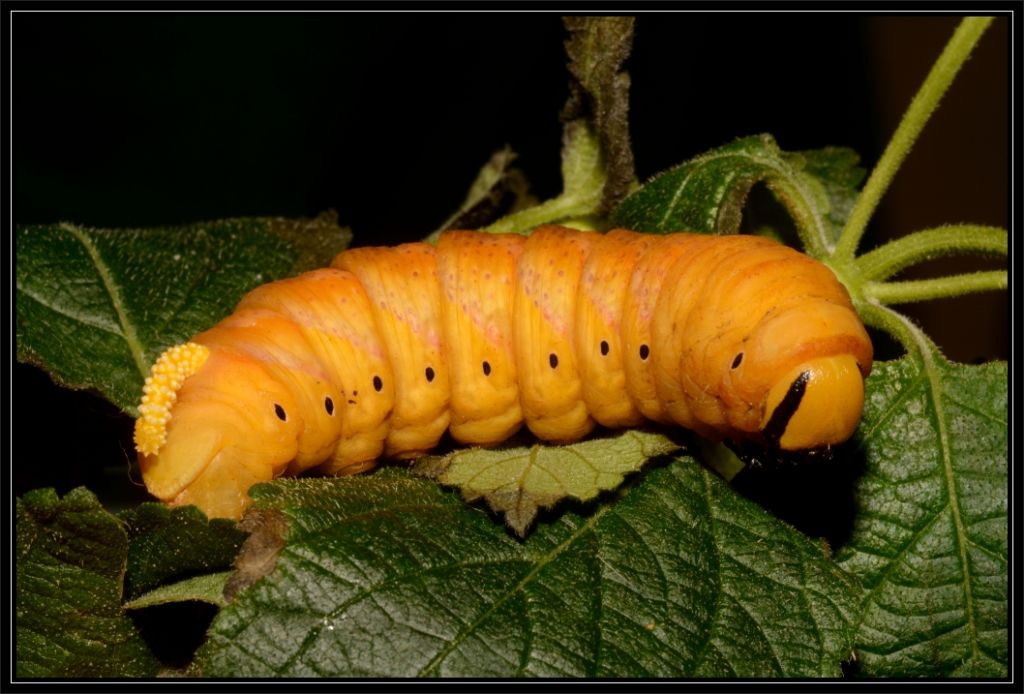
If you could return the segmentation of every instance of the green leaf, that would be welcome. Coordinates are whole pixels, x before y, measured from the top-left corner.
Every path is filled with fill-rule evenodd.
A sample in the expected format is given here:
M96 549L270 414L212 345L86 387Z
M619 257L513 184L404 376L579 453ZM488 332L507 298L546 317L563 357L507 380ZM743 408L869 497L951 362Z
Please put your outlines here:
M243 591L215 619L195 663L202 676L575 677L769 677L837 676L852 647L852 626L860 596L859 584L830 561L816 544L731 491L718 477L686 458L642 473L614 503L604 503L539 524L527 541L516 541L480 509L468 507L454 494L404 471L387 469L373 475L332 480L281 480L253 488L258 509L279 509L287 523L286 541L271 572Z
M878 364L869 379L868 396L858 438L866 459L866 471L856 487L859 510L851 539L838 553L839 566L860 577L866 590L856 647L862 673L871 676L1006 677L1008 672L1007 417L1007 363L967 366L948 363L936 353L933 360L904 359Z
M338 228L332 212L313 220L237 219L171 228L135 230L100 230L65 224L18 227L16 231L17 336L18 360L44 367L61 386L93 389L133 416L151 363L168 346L183 342L229 313L243 293L260 284L325 264L348 243L350 233Z
M119 515L126 526L129 540L125 581L125 594L127 598L134 598L168 581L227 568L231 566L246 536L233 521L222 519L209 519L195 506L173 508L157 503L146 503Z
M224 594L225 586L232 573L231 571L222 572L192 577L173 584L161 586L139 597L124 604L124 609L129 610L142 609L153 606L171 603L191 601L207 602L221 608L227 604Z
M464 499L470 503L482 497L493 511L504 514L506 523L522 538L541 508L548 508L568 497L584 501L592 499L601 492L619 487L626 474L637 471L648 459L676 451L680 446L663 434L633 430L609 437L592 439L563 446L537 445L497 449L474 448L459 450L446 455L421 458L416 464L417 473L434 477L444 484L460 488Z
M624 200L611 216L614 225L649 232L666 232L684 231L727 234L738 233L745 202L752 186L762 182L791 214L806 250L817 258L825 257L838 237L838 231L856 196L853 187L863 174L856 167L856 155L847 149L833 148L812 152L788 153L781 151L770 134L742 138L694 158L653 178Z
M124 529L116 518L103 509L92 493L79 487L60 500L52 489L35 490L16 500L16 656L15 671L18 677L35 678L74 677L147 677L156 674L159 664L120 607L128 540Z
M829 203L827 213L829 238L833 243L837 241L859 195L858 189L866 175L866 170L859 165L860 157L853 149L840 147L826 147L819 150L808 150L795 153L804 161L803 171L818 180L824 187Z

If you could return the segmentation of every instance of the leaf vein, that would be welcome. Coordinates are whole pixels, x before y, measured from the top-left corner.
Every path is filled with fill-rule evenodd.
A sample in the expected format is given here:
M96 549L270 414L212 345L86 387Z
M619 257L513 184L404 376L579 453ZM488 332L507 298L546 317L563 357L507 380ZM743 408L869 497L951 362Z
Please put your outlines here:
M508 591L490 604L473 622L459 632L419 673L419 677L424 677L437 668L442 661L460 644L468 637L469 633L485 620L513 596L526 588L548 564L568 548L578 539L590 531L600 518L603 517L609 507L605 506L597 510L594 515L578 528L564 541L536 561L534 567Z
M107 265L90 239L74 226L63 222L60 226L82 244L95 265L116 313L123 332L123 337L141 375L145 378L149 370L142 346L135 331L134 325L129 321L120 288L114 279Z

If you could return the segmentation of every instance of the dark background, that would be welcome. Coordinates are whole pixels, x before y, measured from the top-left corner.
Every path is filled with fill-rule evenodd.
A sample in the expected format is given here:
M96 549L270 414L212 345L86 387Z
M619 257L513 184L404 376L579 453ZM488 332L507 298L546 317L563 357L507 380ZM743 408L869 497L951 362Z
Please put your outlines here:
M541 200L559 193L560 109L567 97L563 28L558 14L209 13L18 13L12 16L13 214L17 225L66 221L101 227L146 227L236 216L312 216L331 207L355 233L356 244L386 244L423 238L458 206L477 171L495 149L511 144ZM876 161L900 116L959 20L951 16L887 17L838 13L641 13L631 59L631 129L639 179L740 136L768 131L786 151L844 144L857 150L868 167ZM945 98L873 219L865 245L951 221L1008 226L1009 20L997 19ZM145 495L128 481L131 421L91 395L59 390L37 368L15 365L15 494L44 484L65 491L80 484L112 490L109 503ZM954 360L969 362L1008 357L1008 296L996 293L906 307ZM55 430L62 432L60 463L39 460ZM879 340L880 357L899 354ZM928 272L951 272L950 264L933 264ZM993 266L971 261L964 270Z

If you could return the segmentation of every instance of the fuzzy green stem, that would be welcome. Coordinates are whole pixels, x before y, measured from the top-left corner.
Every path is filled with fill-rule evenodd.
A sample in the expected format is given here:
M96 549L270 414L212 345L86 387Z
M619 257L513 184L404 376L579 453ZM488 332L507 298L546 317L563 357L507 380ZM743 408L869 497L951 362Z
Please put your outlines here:
M877 300L869 299L857 306L858 313L866 325L886 332L900 342L910 355L914 355L926 361L930 361L935 354L940 354L937 347L926 334L907 317L896 311L880 304Z
M594 206L586 201L581 202L573 196L563 195L526 209L513 213L502 218L484 229L485 231L507 233L505 232L525 233L543 224L559 222L571 217L582 216L592 212Z
M890 242L854 260L857 275L866 280L883 280L916 263L945 256L966 253L1007 256L1008 248L1007 230L995 227L975 225L949 225L917 232Z
M1006 271L989 271L955 275L932 279L895 282L868 282L862 288L863 295L884 304L906 303L959 296L971 293L994 290L1005 290L1009 281Z
M963 19L932 68L910 105L858 198L836 247L836 256L842 259L852 258L865 231L866 227L882 196L934 110L979 39L991 23L993 18L968 17Z

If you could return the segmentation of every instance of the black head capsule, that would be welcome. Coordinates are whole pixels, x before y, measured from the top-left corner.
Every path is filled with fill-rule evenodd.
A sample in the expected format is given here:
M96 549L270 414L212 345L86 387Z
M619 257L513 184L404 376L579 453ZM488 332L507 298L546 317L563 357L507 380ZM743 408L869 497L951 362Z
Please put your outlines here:
M435 377L435 373L432 367L427 366L425 372L425 377L428 382L432 382Z
M558 364L558 356L554 353L549 354L549 364L552 369L557 368Z
M741 352L735 356L730 368L734 369L738 368L742 362L744 354Z
M489 376L491 372L491 367L488 361L482 361L482 368L484 376Z
M377 392L381 392L383 388L383 383L380 377L375 375L373 379L373 387Z
M331 397L327 396L325 399L324 404L327 414L333 416L334 410L334 405L333 401Z
M276 416L282 421L287 421L287 417L285 409L279 404L274 403L275 412Z
M600 351L603 356L607 356L609 352L609 345L607 341L602 340L600 344Z
M642 344L639 349L639 355L642 360L647 360L649 356L650 352L649 346L645 344Z

